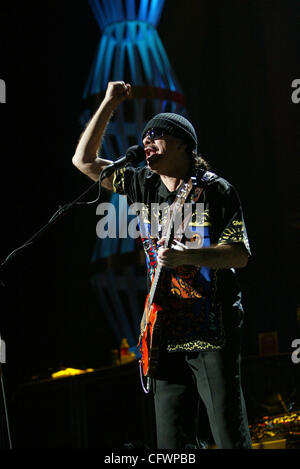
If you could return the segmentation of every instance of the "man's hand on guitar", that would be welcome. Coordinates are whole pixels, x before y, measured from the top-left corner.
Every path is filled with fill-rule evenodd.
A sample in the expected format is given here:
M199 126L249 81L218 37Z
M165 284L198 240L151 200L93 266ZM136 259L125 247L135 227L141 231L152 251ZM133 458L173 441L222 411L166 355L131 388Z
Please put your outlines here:
M188 249L185 245L175 239L172 244L171 248L166 248L161 246L158 251L158 262L162 267L173 268L183 265L187 264L187 257ZM157 244L163 244L163 240L162 240Z

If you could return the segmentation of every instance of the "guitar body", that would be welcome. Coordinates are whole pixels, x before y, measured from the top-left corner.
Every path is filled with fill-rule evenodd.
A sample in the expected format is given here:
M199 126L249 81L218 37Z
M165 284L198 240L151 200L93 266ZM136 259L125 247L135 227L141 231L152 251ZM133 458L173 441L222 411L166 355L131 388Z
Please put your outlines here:
M162 345L163 323L164 317L163 308L155 303L153 303L149 307L149 294L146 300L144 315L148 320L145 328L140 338L141 363L144 376L150 377L154 377L158 364L158 362Z

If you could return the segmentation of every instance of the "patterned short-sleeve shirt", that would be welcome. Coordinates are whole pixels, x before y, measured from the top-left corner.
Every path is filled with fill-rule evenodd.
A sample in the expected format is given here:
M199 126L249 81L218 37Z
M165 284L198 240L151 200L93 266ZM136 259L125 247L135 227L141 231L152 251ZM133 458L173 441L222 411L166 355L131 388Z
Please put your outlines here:
M220 349L225 345L227 324L239 324L242 314L241 293L236 280L236 273L234 269L215 270L205 267L188 265L164 270L159 287L165 311L166 347L168 351L195 351ZM207 172L202 180L197 181L197 186L202 187L204 181L204 188L196 204L192 204L192 214L189 220L189 227L193 240L197 242L199 247L207 247L213 244L227 244L238 243L243 246L250 256L250 248L240 200L234 187L226 180L212 173ZM113 185L114 191L127 196L129 204L141 202L144 209L140 211L139 222L142 242L146 258L149 287L154 276L157 262L158 241L161 235L165 220L169 215L168 208L175 200L178 191L169 192L158 175L147 168L135 168L128 167L117 170L114 175ZM156 215L159 219L153 218L153 205L163 207ZM156 229L153 235L153 220L155 221Z

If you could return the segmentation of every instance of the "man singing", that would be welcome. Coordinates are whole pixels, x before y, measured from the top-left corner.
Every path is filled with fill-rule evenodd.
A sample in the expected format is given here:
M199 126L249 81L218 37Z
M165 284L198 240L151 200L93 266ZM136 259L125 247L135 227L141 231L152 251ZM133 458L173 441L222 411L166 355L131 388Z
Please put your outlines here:
M151 204L173 204L183 183L192 177L198 190L197 206L203 207L201 216L195 218L195 212L191 220L196 245L192 247L185 236L166 247L161 231L158 237L151 236L151 230L143 230L142 240L147 262L149 286L153 278L157 265L161 266L164 275L159 286L159 295L164 301L164 340L155 376L154 398L158 449L183 449L191 446L200 447L197 431L201 425L201 416L197 412L200 399L206 408L212 434L218 449L251 449L251 441L241 384L240 369L240 344L243 315L240 290L237 283L235 269L245 267L251 255L240 200L233 186L224 179L209 171L207 163L197 152L198 148L197 135L191 123L182 116L172 113L159 113L147 123L142 135L146 164L143 168L124 167L115 170L111 176L103 180L103 186L110 190L126 195L129 203L141 202L150 210ZM123 82L109 82L103 101L81 136L73 160L75 166L94 181L98 181L102 170L112 162L97 156L107 125L113 113L120 104L130 96L131 86ZM149 217L145 216L144 222L149 222Z

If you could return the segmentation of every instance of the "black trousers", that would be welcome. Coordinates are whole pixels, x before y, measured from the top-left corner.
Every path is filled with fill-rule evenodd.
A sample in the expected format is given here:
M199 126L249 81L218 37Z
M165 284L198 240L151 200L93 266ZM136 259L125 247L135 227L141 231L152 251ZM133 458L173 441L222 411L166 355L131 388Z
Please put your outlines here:
M192 444L196 445L199 437L198 429L201 425L201 412L198 416L199 398L203 401L207 414L213 438L218 449L252 449L245 404L241 387L240 366L240 354L236 347L232 347L221 350L204 352L177 352L164 354L161 360L158 377L155 382L155 390L154 399L156 420L157 442L157 449L183 449Z

